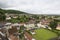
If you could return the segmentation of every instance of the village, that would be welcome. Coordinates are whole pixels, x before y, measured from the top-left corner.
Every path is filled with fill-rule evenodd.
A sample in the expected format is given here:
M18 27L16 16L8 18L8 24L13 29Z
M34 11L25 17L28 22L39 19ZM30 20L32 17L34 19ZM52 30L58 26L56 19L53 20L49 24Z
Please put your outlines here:
M54 20L56 20L57 18L54 18L55 16L48 16L47 17L43 15L36 16L36 15L26 15L26 14L8 14L7 12L5 15L6 15L6 21L5 22L2 22L0 23L0 40L38 40L34 38L33 35L36 35L36 33L35 30L37 30L37 29L47 29L47 30L52 30L52 29L60 30L60 23L58 21L57 26L55 28L53 28L49 26L51 22L54 22ZM58 17L59 20L60 20L60 17ZM60 40L60 38L58 38ZM24 17L24 18L23 17ZM36 17L37 17L37 18ZM23 19L22 18L23 18ZM17 20L18 19L18 20ZM25 20L25 21L24 20ZM55 25L55 24L54 25ZM59 31L60 32L60 31ZM59 35L60 35L60 34ZM38 38L38 37L37 37ZM39 39L40 40L40 39Z
M60 0L0 0L0 40L60 40Z

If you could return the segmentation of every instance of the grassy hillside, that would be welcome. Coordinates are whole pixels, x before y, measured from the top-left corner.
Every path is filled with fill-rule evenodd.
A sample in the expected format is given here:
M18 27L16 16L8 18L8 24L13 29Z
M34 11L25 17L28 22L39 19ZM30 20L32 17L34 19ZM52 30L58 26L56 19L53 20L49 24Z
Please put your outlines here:
M16 10L6 10L7 13L19 14L28 14L28 13Z
M0 8L0 14L1 12L5 13L9 13L12 14L10 13L15 14L28 14L28 13L16 10L5 10Z

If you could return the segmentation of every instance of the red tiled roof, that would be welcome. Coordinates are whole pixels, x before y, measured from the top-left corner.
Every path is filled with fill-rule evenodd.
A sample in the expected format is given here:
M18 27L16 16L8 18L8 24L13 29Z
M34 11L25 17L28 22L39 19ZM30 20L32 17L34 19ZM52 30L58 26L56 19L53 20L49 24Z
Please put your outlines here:
M10 39L13 40L18 40L18 38L16 36L12 35L10 35Z
M32 36L27 32L25 32L25 37L26 35L27 39L32 40Z
M8 30L9 34L13 34L18 32L17 28L15 27L11 27L13 28Z

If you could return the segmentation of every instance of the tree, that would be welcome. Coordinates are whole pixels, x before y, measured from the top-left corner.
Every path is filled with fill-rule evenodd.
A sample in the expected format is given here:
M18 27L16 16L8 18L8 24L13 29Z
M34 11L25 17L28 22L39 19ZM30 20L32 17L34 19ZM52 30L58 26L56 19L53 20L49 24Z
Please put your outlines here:
M32 18L39 19L39 16L35 15L33 15Z
M6 17L5 14L5 13L1 8L0 11L0 21L4 21Z
M20 26L19 34L20 32L21 36L20 34L19 36L21 40L24 36L24 26Z
M51 21L49 26L53 29L55 29L57 25L57 23L54 19L54 21Z

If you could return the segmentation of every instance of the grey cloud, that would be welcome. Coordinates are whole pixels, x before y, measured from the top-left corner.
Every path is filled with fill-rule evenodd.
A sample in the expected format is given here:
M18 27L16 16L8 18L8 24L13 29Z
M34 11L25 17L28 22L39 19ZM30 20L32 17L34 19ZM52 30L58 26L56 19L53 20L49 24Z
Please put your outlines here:
M15 9L19 9L27 12L34 13L60 13L60 0L5 0L7 1L2 0L1 2L0 0L0 6L1 8L5 8L9 9L10 8ZM31 11L31 9L32 9L32 10Z
M8 4L9 2L9 0L0 0L0 8L7 8L12 6Z
M0 8L6 8L8 6L6 4L2 3L0 3Z
M0 8L7 8L8 7L7 3L0 1Z

